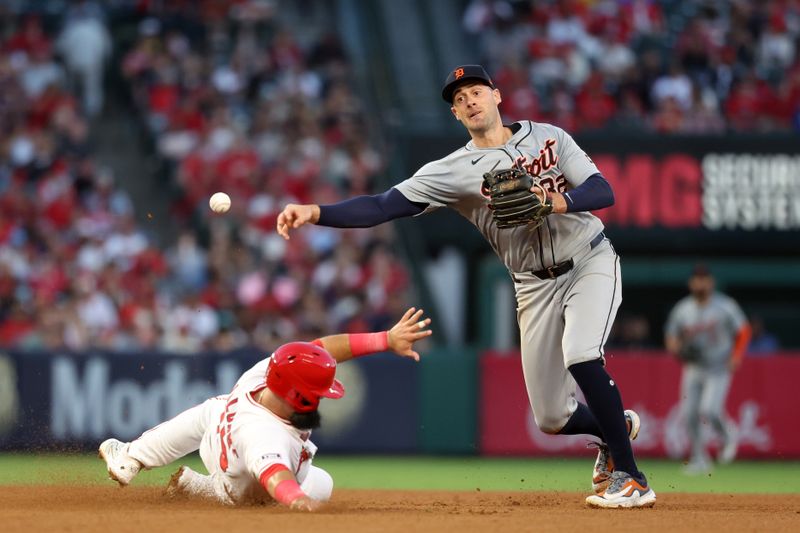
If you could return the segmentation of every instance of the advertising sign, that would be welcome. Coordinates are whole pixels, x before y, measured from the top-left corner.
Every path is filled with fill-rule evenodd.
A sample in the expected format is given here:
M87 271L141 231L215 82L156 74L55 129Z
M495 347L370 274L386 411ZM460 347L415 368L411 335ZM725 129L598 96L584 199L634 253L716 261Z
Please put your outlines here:
M757 458L800 457L800 427L786 422L796 418L793 407L798 403L792 397L795 378L800 370L800 356L774 356L746 359L734 376L727 404L728 415L737 428L740 445L740 456ZM583 435L569 436L543 434L536 426L529 406L518 353L510 354L489 354L481 358L480 451L488 455L587 455L586 444L591 437ZM633 448L637 455L682 458L686 456L688 440L681 412L679 389L681 369L679 363L662 352L618 352L607 360L607 367L620 388L625 406L636 410L642 418L642 428ZM710 447L718 445L709 431Z
M60 353L27 353L11 352L0 355L0 449L90 449L105 438L113 437L126 441L136 438L144 431L211 397L229 392L243 372L257 362L262 355L256 352L180 356L157 353L126 354L95 352L84 354ZM314 440L324 451L343 451L410 452L417 446L417 413L416 406L417 374L414 363L390 356L380 355L345 363L338 368L337 376L346 386L346 395L342 400L323 400L321 410L323 427L314 433Z

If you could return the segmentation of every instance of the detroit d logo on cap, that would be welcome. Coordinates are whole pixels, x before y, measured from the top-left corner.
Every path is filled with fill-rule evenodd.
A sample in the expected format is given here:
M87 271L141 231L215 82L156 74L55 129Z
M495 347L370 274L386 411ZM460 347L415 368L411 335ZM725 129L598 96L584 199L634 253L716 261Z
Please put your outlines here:
M464 76L464 69L462 68L458 68L454 71L454 75L455 79L459 79Z

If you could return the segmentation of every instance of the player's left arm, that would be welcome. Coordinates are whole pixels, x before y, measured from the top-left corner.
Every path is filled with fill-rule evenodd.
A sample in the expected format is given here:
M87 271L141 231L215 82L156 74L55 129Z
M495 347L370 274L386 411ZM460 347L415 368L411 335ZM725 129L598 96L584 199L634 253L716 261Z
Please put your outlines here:
M277 502L296 510L311 511L316 510L324 503L310 497L301 487L293 471L291 458L297 445L296 437L285 431L271 431L262 425L245 424L240 430L240 436L236 446L239 456L243 458L248 470L269 495Z
M260 483L272 498L281 504L285 505L294 510L307 511L317 511L324 503L314 499L307 495L301 488L292 472L284 465L280 463L275 463L265 470L259 478Z
M376 353L391 351L401 356L411 358L419 362L419 353L413 349L414 343L423 338L430 336L432 332L428 327L432 320L423 316L423 310L412 307L407 310L399 321L388 331L370 333L340 334L323 337L312 342L323 347L340 363L350 359Z
M740 365L743 360L752 337L752 328L746 318L744 313L735 301L730 300L730 310L733 329L735 331L734 338L734 344L730 359L729 366L732 371L736 370Z
M566 179L574 188L569 191L549 193L553 203L553 213L559 213L590 211L599 210L613 205L615 201L613 190L589 156L580 148L571 136L562 130L558 129L555 149L558 160L558 166Z

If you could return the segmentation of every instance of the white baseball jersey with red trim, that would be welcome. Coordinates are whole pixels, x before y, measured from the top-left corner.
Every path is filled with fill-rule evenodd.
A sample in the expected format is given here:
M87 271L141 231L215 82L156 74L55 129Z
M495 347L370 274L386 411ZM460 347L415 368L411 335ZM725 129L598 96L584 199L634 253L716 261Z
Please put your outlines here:
M269 357L254 366L243 374L224 403L224 408L217 419L207 428L200 447L200 455L209 473L223 483L225 492L234 502L267 496L259 481L261 474L271 466L277 463L285 465L296 477L300 484L304 481L317 448L309 439L311 431L299 430L255 401L254 394L266 387L266 373L269 362Z

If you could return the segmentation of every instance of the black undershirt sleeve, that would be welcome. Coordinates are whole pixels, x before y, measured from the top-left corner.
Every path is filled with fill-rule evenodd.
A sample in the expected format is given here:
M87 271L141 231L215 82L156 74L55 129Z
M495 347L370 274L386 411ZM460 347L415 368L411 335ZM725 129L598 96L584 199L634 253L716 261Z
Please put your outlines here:
M413 216L423 212L428 205L424 203L412 202L396 189L392 188L383 193L376 195L369 195L359 196L334 204L320 205L320 217L317 224L323 226L345 228L362 228L375 226L394 219Z

